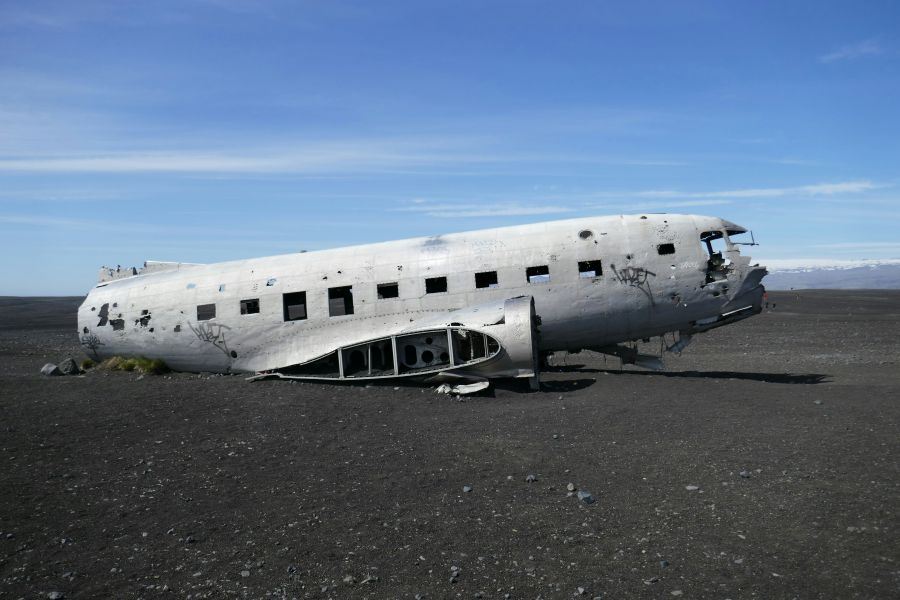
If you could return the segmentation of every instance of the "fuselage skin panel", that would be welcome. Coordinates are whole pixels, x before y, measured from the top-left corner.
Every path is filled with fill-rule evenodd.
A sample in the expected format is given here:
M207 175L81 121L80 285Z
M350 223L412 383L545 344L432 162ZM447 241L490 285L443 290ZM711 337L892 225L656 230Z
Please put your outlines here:
M88 295L78 312L79 336L87 354L96 359L129 354L162 359L175 370L202 372L260 372L305 363L340 348L407 331L449 312L531 295L540 323L539 351L544 352L599 347L676 331L689 332L699 323L750 305L757 312L763 291L759 281L766 270L750 266L727 235L743 229L713 216L651 214L574 219L204 265L177 265L99 284ZM720 231L727 245L723 255L729 266L711 277L710 253L701 241L701 234ZM305 319L286 320L285 294L305 292ZM351 287L352 313L333 316L335 300L328 290ZM379 298L379 285L396 283L397 298ZM446 290L428 293L429 286L441 290L444 277ZM214 305L214 317L208 318L209 305Z

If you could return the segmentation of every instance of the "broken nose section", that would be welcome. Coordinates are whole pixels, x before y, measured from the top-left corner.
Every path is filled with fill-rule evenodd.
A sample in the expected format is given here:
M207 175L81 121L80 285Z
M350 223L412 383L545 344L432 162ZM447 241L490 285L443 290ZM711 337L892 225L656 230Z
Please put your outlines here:
M747 309L751 309L750 313L745 316L760 313L765 289L761 284L761 280L768 272L764 267L754 266L747 269L746 274L736 292L728 303L723 308L722 312L726 314Z
M760 313L762 309L762 305L765 288L760 282L768 271L763 267L756 266L747 268L746 274L730 300L720 308L719 314L708 318L700 319L692 323L690 333L698 333L732 323Z

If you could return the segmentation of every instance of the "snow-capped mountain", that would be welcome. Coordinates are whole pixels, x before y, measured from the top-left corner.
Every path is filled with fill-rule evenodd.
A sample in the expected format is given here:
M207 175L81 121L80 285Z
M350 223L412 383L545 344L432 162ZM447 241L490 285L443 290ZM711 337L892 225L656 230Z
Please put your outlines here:
M758 262L769 270L769 274L764 278L763 283L767 289L777 290L796 289L900 289L900 259L842 260L812 258L808 259L762 259Z

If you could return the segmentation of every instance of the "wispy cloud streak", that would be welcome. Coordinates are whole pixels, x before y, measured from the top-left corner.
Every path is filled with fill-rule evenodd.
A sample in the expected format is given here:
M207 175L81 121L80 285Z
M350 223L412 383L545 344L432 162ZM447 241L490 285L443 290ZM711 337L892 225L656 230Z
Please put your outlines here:
M714 206L727 205L732 204L731 200L718 199L716 200L710 199L710 200L658 201L645 201L641 202L625 201L616 205L606 204L597 204L589 206L591 209L600 210L606 209L617 210L641 211L654 210L666 210L670 209Z
M831 63L841 61L855 60L860 58L877 56L881 54L885 51L876 39L867 39L854 44L845 45L834 51L820 56L819 59L821 63Z
M28 157L0 158L0 172L79 173L192 173L218 174L239 173L280 173L395 172L414 171L436 166L448 169L518 165L529 165L528 172L533 174L534 164L561 165L586 164L659 167L681 166L685 163L661 161L648 161L561 154L528 154L509 149L487 147L483 142L465 138L423 139L412 137L405 139L379 139L312 142L296 147L250 150L240 153L183 150L59 155L40 155Z
M437 218L465 218L524 216L559 214L573 212L574 209L566 206L552 205L531 205L513 202L483 203L439 203L441 204L418 200L409 205L394 210L401 212L414 212Z
M785 187L735 189L709 192L684 192L673 190L651 190L637 193L638 196L650 198L761 198L783 197L795 195L810 196L829 196L839 194L850 194L866 192L881 187L873 182L866 180L830 183L823 183L808 185Z

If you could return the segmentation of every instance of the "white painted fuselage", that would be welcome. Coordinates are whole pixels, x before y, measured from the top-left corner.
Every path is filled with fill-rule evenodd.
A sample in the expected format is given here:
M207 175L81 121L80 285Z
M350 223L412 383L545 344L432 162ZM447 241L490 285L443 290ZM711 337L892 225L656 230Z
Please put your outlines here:
M88 295L78 313L79 336L89 356L99 359L117 355L159 358L176 370L215 372L263 372L303 364L341 348L437 323L449 327L454 313L523 296L532 297L540 321L539 352L600 348L672 332L693 333L758 312L763 290L759 282L766 270L750 266L729 237L745 230L720 218L688 215L650 214L583 218L204 265L171 264L98 284ZM716 231L725 246L718 256L700 238ZM303 306L287 307L304 291Z

